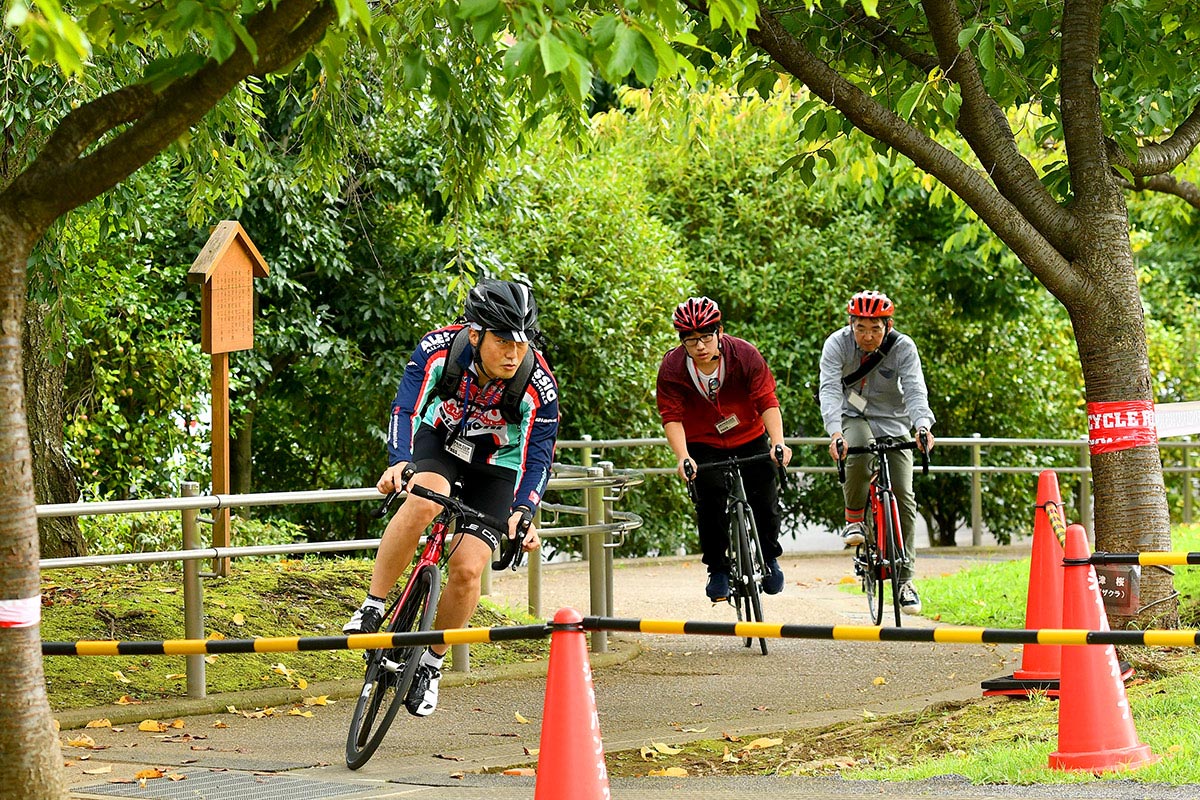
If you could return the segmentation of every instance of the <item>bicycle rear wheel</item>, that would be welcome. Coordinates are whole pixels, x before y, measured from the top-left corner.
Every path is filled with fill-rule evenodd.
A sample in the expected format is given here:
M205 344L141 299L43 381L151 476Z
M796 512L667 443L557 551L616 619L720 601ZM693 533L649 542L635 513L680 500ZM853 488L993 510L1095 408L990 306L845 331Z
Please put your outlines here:
M889 497L888 502L884 503L884 539L886 550L883 554L888 571L891 587L893 612L896 627L901 627L902 623L900 600L900 565L904 558L904 553L899 543L898 532L895 521L897 517L896 502L894 498Z
M746 621L763 622L759 581L765 570L765 564L749 507L742 505L737 514L739 562L737 579L739 586L740 601L744 604ZM765 638L759 638L762 655L767 655L767 643ZM745 638L745 647L752 647L752 638Z
M357 769L366 763L375 752L404 701L418 665L423 646L413 645L404 647L367 651L367 664L363 687L357 699L346 742L346 763L349 769ZM386 630L393 633L428 630L432 627L440 586L440 573L434 565L425 565L411 578L400 608L390 610L386 618L393 620Z

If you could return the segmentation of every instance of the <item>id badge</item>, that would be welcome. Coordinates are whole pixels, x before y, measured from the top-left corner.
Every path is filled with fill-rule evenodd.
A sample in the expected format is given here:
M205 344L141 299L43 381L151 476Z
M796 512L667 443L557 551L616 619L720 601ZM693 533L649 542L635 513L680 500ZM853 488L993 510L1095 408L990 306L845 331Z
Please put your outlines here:
M446 443L445 448L447 452L465 462L471 463L472 458L475 445L465 440L463 437L455 436L453 439Z
M716 425L717 433L724 434L733 429L739 424L739 420L735 413L730 415L719 421Z
M858 413L864 413L867 406L867 400L856 390L851 390L848 395L848 402Z

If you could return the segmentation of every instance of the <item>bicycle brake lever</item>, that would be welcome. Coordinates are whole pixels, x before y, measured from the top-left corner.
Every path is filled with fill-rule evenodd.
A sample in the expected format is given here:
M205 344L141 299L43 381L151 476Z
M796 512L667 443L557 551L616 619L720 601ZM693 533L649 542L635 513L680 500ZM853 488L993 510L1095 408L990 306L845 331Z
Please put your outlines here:
M384 498L378 507L371 511L369 515L371 519L382 519L387 515L391 507L399 496L397 492L390 492Z
M522 518L517 525L517 536L509 537L506 533L501 536L499 557L491 563L494 571L502 571L507 568L515 571L522 564L524 553L523 542L532 523L533 513L527 509L523 509Z
M785 486L787 478L786 468L783 463L783 444L777 444L774 449L775 460L777 468L777 475L779 483L781 487Z

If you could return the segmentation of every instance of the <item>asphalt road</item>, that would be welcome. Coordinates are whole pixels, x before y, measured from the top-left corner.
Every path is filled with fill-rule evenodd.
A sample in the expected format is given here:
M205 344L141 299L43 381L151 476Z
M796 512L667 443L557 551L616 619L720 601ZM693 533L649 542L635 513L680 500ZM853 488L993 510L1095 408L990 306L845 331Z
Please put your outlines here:
M538 748L546 684L544 664L529 664L491 675L451 676L444 681L439 711L424 720L401 714L370 763L354 773L344 766L343 748L353 701L312 708L311 718L285 713L300 698L259 694L137 708L135 717L182 721L183 727L160 733L140 731L136 719L111 729L65 730L61 734L74 799L126 796L148 798L255 798L532 797L532 778L476 774L485 769L529 763L528 750ZM980 680L1010 674L1020 663L1020 649L1010 646L769 639L769 656L730 637L610 634L610 653L593 656L595 702L606 752L730 733L739 735L814 727L871 713L884 714L978 695ZM836 780L645 778L612 781L613 797L847 797L977 797L1032 798L1064 796L1062 787L970 787L950 779L898 787ZM731 606L712 606L703 595L704 569L694 557L619 563L614 579L616 617L735 620ZM814 625L869 624L864 596L838 588L850 575L848 553L785 556L786 588L782 594L764 599L767 620ZM588 614L587 566L574 564L546 568L542 600L548 615L567 605ZM996 558L996 553L923 554L918 561L918 576L935 575ZM508 573L494 578L493 597L513 606L525 605L525 575ZM1114 793L1111 781L1100 794L1071 791L1071 797L1196 797L1131 785L1130 794ZM311 685L304 695L352 696L358 685ZM127 707L61 716L64 726L130 711ZM152 768L176 778L152 778L138 786L136 774ZM82 732L93 738L97 750L68 746ZM269 703L277 710L267 717L252 714ZM934 621L906 617L905 624L931 626ZM228 704L252 716L224 710Z

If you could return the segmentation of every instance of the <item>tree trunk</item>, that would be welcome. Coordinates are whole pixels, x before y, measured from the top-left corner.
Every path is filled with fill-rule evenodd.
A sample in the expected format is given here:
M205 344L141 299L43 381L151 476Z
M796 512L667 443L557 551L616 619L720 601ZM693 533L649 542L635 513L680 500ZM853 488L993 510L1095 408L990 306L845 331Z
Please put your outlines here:
M21 347L26 295L26 263L38 233L23 226L0 205L0 487L0 599L10 611L17 608L18 624L0 630L0 797L27 800L60 800L65 797L61 750L54 731L45 684L40 647L40 585L38 539L30 444L25 413L24 382Z
M35 498L38 503L74 503L80 495L74 472L65 451L63 434L66 361L60 358L58 363L54 363L46 323L51 310L47 304L31 300L26 305L23 352L25 387L32 454ZM87 546L75 517L44 518L38 521L41 556L47 558L86 555Z
M1086 298L1061 298L1070 314L1081 361L1088 402L1153 401L1143 309L1127 235L1122 230L1105 237L1105 224L1094 225L1087 238L1093 243L1073 266L1091 279L1085 285ZM1095 542L1097 550L1118 553L1171 550L1170 521L1159 448L1154 443L1091 456L1094 491ZM1108 614L1111 628L1175 628L1178 624L1178 602L1170 572L1151 567L1142 570L1138 611L1132 615Z
M253 491L252 468L252 437L254 416L252 411L245 411L239 416L236 427L231 435L230 448L230 492L234 494L247 494Z

